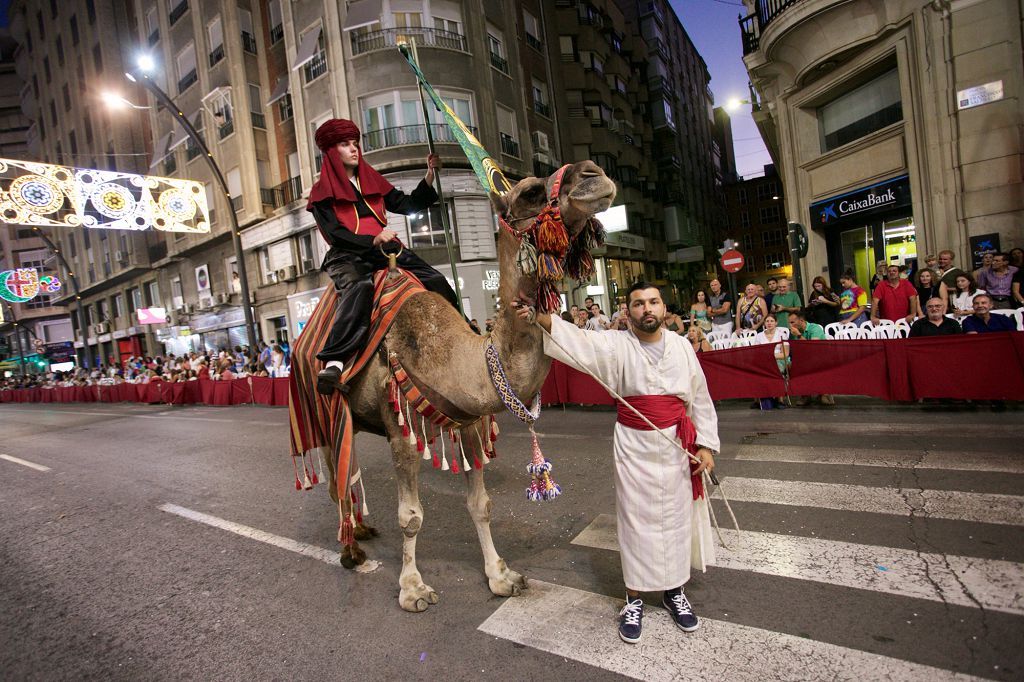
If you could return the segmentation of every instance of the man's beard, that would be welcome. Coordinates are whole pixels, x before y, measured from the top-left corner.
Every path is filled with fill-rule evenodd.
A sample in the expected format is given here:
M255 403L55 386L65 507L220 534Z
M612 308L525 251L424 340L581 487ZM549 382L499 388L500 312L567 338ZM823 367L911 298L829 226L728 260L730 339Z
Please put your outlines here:
M662 326L663 319L652 315L638 320L631 317L631 322L635 329L637 329L646 333L652 333Z

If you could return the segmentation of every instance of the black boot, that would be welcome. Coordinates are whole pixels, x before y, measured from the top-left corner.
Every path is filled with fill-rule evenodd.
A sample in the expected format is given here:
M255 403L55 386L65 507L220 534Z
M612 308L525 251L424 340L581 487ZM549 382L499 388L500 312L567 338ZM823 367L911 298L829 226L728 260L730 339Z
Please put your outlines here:
M348 395L348 386L341 382L342 371L335 366L329 366L319 372L317 379L317 392L324 395L331 396L336 390L340 391L344 394Z

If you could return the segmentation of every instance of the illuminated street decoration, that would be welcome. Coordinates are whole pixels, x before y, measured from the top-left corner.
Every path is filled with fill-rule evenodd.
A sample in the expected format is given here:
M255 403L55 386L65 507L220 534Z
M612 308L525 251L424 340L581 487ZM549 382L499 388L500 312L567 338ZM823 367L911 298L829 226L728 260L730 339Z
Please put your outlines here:
M23 268L0 272L0 298L13 303L24 303L41 294L51 294L59 292L62 287L61 281L55 276L47 275L40 277L37 271L33 268Z
M195 181L4 159L0 159L0 222L20 225L138 230L155 229L159 231L205 233L210 232L209 215L204 184Z

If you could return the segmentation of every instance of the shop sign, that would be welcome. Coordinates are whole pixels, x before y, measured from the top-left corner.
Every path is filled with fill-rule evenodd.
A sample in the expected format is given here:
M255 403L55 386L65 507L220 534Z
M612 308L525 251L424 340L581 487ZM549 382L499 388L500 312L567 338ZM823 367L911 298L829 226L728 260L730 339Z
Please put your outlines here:
M811 226L824 228L848 219L857 219L870 215L910 205L911 199L908 174L813 203L810 207Z
M327 287L323 287L318 289L302 292L288 296L288 314L292 327L294 337L298 337L308 322Z
M482 281L482 288L486 291L495 291L499 289L500 281L500 271L496 269L488 269L484 271L484 278Z
M972 261L972 268L977 269L981 267L984 254L1000 252L1000 235L996 233L985 234L972 236L969 239Z
M43 346L42 353L48 357L51 363L58 363L72 361L75 359L74 343L68 341L63 342L55 342L47 343Z
M605 240L606 245L632 250L643 251L645 248L645 241L643 237L625 232L607 233Z

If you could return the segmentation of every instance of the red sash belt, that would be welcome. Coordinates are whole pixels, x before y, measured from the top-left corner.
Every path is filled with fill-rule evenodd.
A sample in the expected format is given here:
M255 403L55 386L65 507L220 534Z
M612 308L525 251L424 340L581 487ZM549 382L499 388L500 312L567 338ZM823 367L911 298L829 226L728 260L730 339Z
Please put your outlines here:
M659 429L666 429L676 425L676 434L685 449L692 454L696 454L696 430L691 419L687 415L685 402L677 396L667 395L641 395L639 396L627 396L622 399L635 408ZM624 426L638 430L650 431L651 427L622 403L617 402L617 421ZM690 461L693 500L696 500L704 496L702 476L692 473L698 465Z

